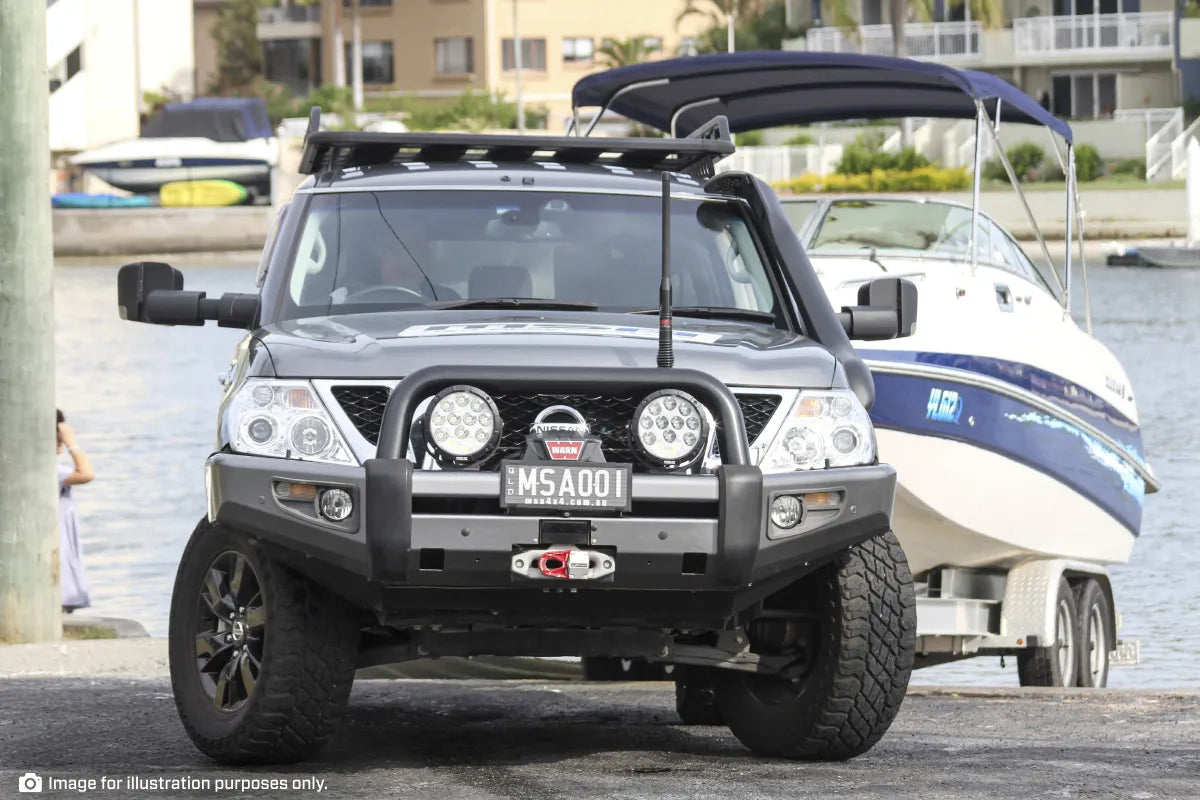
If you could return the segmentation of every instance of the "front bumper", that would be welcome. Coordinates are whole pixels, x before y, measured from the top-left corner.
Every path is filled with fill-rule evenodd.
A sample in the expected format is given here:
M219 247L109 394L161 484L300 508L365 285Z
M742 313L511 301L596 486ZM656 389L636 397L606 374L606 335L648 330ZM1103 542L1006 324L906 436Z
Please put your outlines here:
M499 509L499 473L415 470L406 459L373 459L361 468L218 452L206 462L210 520L253 534L302 561L312 577L360 584L350 593L382 611L524 612L544 617L549 604L569 618L620 616L623 606L631 619L726 616L753 602L756 589L800 576L839 551L888 530L895 484L895 470L885 465L768 475L753 466L724 466L714 475L690 476L633 475L633 511L626 516L590 516L590 547L613 555L616 570L602 581L531 580L512 573L513 552L565 543L543 530L542 520L563 518L506 514ZM273 487L280 481L344 488L354 499L354 513L342 524L322 520L311 503L305 506L277 498ZM784 532L772 524L768 510L775 495L838 491L843 499L836 509L810 512L796 528ZM582 596L608 599L595 609ZM545 591L562 593L552 604L545 603Z

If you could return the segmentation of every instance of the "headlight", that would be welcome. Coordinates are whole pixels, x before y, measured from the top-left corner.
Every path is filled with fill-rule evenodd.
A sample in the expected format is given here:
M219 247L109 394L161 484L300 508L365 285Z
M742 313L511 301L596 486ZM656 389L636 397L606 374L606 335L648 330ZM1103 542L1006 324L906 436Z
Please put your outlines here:
M471 386L452 386L439 393L428 406L423 419L425 446L441 465L456 467L467 467L484 460L494 452L502 433L502 421L494 401L483 391Z
M237 391L225 411L225 428L231 447L234 452L345 464L357 463L329 415L309 383L305 381L282 381L263 379L249 379Z
M632 437L636 448L649 461L666 469L680 469L692 466L703 454L709 437L709 423L704 407L690 395L674 389L666 389L649 394L637 408L634 415Z
M874 430L866 411L853 393L847 390L802 391L767 449L760 465L765 473L774 473L868 464L874 461L876 452Z

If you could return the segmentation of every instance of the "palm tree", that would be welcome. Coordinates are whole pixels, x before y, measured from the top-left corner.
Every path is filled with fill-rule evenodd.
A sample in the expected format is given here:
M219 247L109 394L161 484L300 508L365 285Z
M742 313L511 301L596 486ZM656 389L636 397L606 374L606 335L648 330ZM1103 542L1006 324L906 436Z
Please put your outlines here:
M685 0L685 6L678 16L676 22L677 26L691 16L703 16L709 19L712 27L728 27L728 51L734 50L734 30L739 19L744 21L761 14L767 4L766 0Z
M654 52L647 44L647 40L654 38L648 35L643 35L620 39L605 38L596 50L596 54L602 66L610 68L625 66L642 62L648 59Z

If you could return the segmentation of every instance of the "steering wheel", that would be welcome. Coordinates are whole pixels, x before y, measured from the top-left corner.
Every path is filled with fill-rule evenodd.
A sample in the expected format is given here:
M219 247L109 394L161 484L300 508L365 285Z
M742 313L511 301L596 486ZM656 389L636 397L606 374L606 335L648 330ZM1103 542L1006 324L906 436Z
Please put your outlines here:
M354 302L370 302L369 298L375 295L383 295L387 294L400 295L406 298L416 298L423 303L429 299L418 291L404 287L385 285L376 285L348 293L342 302L346 304ZM381 298L377 301L384 302L386 298Z

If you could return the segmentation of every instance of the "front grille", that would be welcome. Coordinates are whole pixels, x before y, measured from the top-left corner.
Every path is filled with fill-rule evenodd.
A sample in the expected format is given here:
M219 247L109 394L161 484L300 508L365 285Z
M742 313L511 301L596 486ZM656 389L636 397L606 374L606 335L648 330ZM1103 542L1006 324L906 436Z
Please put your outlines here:
M589 423L593 435L600 438L606 459L612 462L632 462L636 460L628 435L628 425L644 393L596 395L492 393L505 427L497 454L484 467L494 466L502 458L518 458L524 453L525 438L538 413L550 405L565 404L578 410ZM361 435L374 446L378 443L383 413L390 391L387 387L342 385L332 387L332 394ZM737 394L750 444L756 440L778 408L780 396L771 394Z

